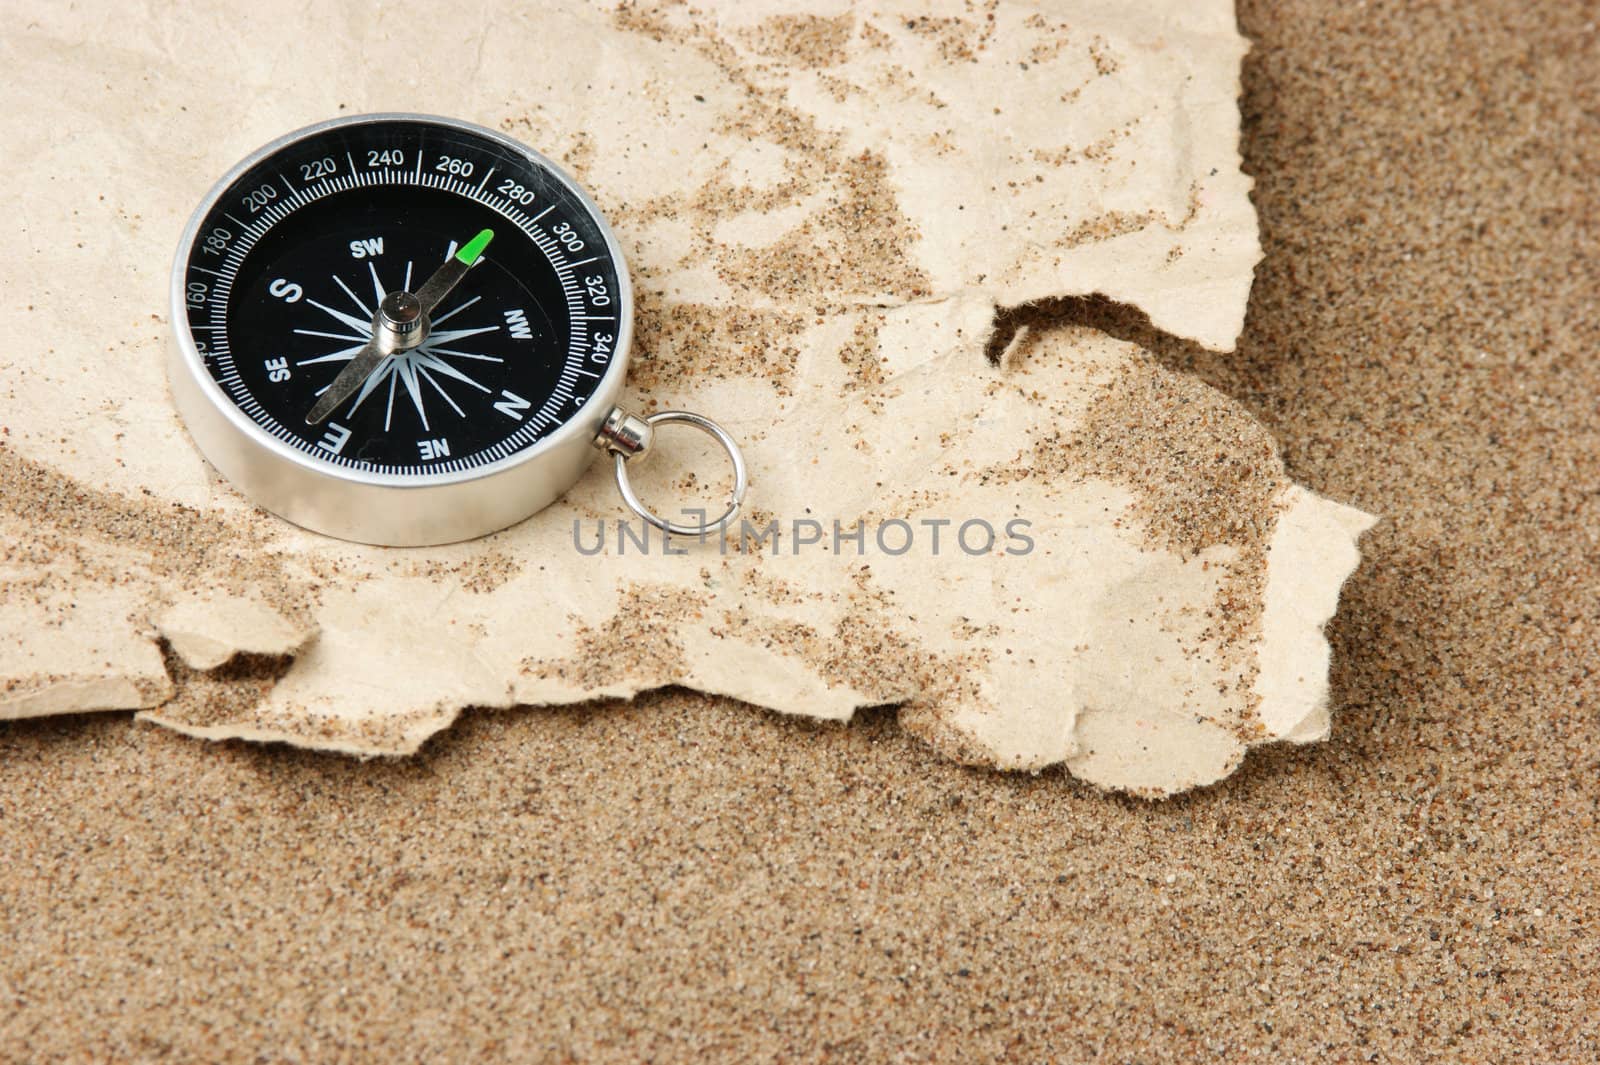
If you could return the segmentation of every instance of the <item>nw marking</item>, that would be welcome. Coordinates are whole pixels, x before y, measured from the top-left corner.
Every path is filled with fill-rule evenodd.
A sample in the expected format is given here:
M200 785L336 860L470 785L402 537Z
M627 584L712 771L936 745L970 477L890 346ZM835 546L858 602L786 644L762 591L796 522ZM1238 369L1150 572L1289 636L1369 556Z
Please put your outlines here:
M504 315L508 329L512 337L523 340L531 340L533 334L527 318L526 312L521 308L504 311Z

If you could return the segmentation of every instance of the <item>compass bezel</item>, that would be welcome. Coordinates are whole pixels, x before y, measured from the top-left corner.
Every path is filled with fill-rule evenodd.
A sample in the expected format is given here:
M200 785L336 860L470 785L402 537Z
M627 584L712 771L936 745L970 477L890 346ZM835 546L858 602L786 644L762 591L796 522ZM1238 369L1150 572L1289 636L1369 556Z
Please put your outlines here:
M174 395L191 436L210 463L259 504L299 525L346 539L385 544L437 543L476 537L518 521L553 501L575 481L598 453L592 443L622 390L633 340L633 294L626 259L606 217L586 191L556 163L530 147L492 129L456 119L420 113L384 112L335 118L294 130L259 147L228 170L207 192L183 229L171 274L169 308L176 343L168 371ZM337 465L280 440L247 414L214 378L196 344L186 303L186 286L201 229L223 196L250 170L306 140L342 128L378 123L428 124L483 139L525 160L564 188L591 218L616 274L616 342L610 360L588 398L539 440L494 462L441 473L396 473Z

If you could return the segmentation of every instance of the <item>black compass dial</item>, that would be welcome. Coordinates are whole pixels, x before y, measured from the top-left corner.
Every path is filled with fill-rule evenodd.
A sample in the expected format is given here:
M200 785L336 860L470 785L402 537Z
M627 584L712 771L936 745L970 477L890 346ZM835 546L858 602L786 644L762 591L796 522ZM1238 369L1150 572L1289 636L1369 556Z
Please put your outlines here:
M613 359L628 311L625 277L602 222L584 200L545 163L496 138L426 120L380 119L311 133L283 145L229 183L200 224L184 270L189 330L210 375L229 399L262 430L317 462L419 479L459 473L503 461L531 447L565 422L589 399ZM389 333L378 310L387 295L418 292L440 268L454 263L460 278L412 334ZM324 420L306 420L319 398L379 333L384 355ZM493 233L482 253L473 238Z

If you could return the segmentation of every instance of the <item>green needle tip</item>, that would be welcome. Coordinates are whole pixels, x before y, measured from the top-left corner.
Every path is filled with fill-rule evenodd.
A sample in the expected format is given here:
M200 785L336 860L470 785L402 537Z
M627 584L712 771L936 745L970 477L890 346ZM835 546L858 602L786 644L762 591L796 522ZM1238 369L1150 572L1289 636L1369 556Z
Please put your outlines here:
M481 256L495 234L491 229L483 229L469 242L458 250L456 257L463 265L472 266Z

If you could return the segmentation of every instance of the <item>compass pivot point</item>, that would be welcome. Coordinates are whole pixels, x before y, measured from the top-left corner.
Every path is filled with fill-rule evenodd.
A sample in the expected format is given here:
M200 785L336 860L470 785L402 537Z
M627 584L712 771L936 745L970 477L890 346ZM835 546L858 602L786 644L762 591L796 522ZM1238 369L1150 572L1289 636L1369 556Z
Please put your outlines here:
M380 304L377 319L377 324L394 335L399 349L415 347L425 339L428 331L428 322L418 298L410 292L397 291L386 294Z

